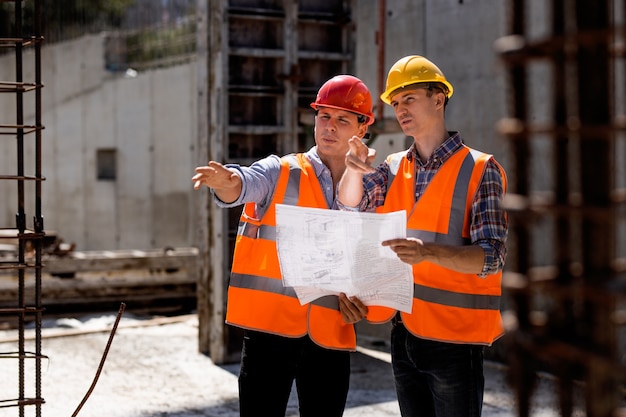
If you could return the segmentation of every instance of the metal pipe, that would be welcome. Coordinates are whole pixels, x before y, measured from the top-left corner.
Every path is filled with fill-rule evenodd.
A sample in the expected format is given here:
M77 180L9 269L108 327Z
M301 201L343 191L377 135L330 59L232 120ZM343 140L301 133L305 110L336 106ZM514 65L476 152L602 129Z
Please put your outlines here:
M377 68L378 96L379 96L384 92L385 86L385 74L386 32L386 0L379 0L378 5L378 28L376 40L377 44L377 54L378 52ZM384 113L384 105L382 101L378 100L376 102L376 119L380 122L382 122Z

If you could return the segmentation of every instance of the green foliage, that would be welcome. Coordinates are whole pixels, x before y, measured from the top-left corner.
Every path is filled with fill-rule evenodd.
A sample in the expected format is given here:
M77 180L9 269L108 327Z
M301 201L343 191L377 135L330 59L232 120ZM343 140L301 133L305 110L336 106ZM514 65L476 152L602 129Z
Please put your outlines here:
M136 0L40 0L40 30L36 29L35 14L35 0L25 0L21 2L4 2L0 0L0 37L9 38L16 36L18 26L14 23L20 18L22 37L27 38L38 33L43 35L47 44L79 37L86 34L104 31L115 33L112 38L121 40L115 47L106 50L107 68L114 71L124 70L129 67L139 70L169 66L188 61L195 54L196 25L192 9L188 10L190 14L186 16L179 16L166 24L156 22L134 29L119 30L130 8L136 6ZM17 14L15 7L21 4L22 8Z
M141 69L147 67L154 67L167 66L185 59L185 57L195 52L196 31L195 20L189 20L183 24L172 26L150 28L128 35L126 39L126 44L127 62L132 68Z
M133 4L134 0L42 0L39 2L41 9L41 31L48 42L52 42L71 38L85 34L107 29L119 27L123 14L128 7ZM0 2L0 37L12 37L16 32L16 7L21 5L22 33L26 36L30 36L36 33L35 10L35 0L25 0L21 2Z

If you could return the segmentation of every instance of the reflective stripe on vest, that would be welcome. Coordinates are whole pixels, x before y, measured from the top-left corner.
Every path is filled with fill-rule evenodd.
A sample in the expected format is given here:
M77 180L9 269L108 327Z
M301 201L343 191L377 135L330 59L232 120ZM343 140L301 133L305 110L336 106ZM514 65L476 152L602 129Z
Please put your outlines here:
M500 297L487 295L467 294L448 291L438 289L414 284L414 297L421 300L444 305L472 309L499 310L500 304Z
M293 287L287 287L282 285L282 281L258 276L238 274L233 273L230 278L229 285L240 288L251 289L297 298L296 294ZM328 296L324 296L313 301L310 303L318 306L335 310L339 309L338 297Z
M293 288L283 286L276 246L275 204L300 205L319 208L328 208L324 195L312 165L303 154L294 154L281 158L281 169L272 199L265 212L259 212L255 203L247 203L243 209L238 230L232 269L228 289L228 299L226 317L227 323L241 327L289 337L301 337L307 334L320 346L336 349L356 350L356 337L353 325L346 324L342 319L337 296L327 296L317 299L307 305L301 306Z
M256 225L246 221L241 221L238 227L237 235L246 237L254 239L258 238L275 241L276 237L276 230L275 226L260 225Z

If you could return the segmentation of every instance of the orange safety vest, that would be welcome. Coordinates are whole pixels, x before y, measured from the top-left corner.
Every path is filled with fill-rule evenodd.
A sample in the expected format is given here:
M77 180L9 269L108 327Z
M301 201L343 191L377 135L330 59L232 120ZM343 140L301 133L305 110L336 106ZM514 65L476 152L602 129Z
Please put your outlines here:
M415 161L409 162L405 151L388 156L389 172L388 187L384 205L377 208L377 212L390 212L404 209L407 213L407 237L414 237L425 241L458 246L470 244L470 210L487 162L492 156L464 146L445 162L432 179L422 196L415 203ZM490 345L504 333L500 311L502 271L482 278L474 274L459 273L425 261L412 265L414 280L414 294L412 314L401 313L404 326L417 337L445 342ZM372 322L381 323L391 319L396 312L386 307L370 307L367 319ZM499 165L502 174L503 186L506 191L506 175Z
M226 322L239 327L290 337L302 337L308 333L311 339L322 347L341 350L356 350L356 337L354 326L343 321L339 308L338 296L325 296L305 305L301 305L293 289L283 285L275 238L276 234L275 204L284 204L318 208L328 208L324 195L312 165L304 154L293 154L281 158L281 169L272 200L265 213L258 218L256 203L246 203L241 216L237 234L228 293Z

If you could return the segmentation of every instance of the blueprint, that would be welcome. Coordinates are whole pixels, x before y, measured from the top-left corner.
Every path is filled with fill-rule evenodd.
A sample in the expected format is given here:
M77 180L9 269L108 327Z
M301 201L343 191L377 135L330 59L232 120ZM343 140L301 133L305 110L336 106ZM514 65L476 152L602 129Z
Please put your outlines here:
M380 214L309 208L278 204L276 208L276 239L280 264L284 285L293 287L302 305L325 295L343 292L348 296L356 296L366 305L380 305L407 312L411 311L413 295L413 279L411 266L401 261L391 249L380 244L385 240L406 237L406 211Z

